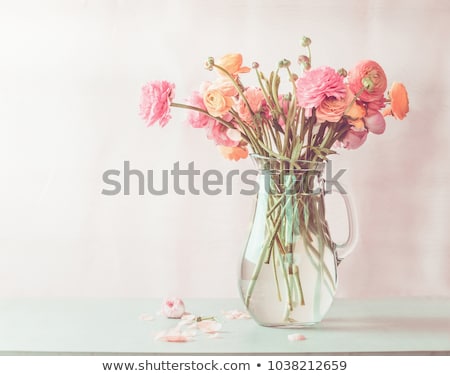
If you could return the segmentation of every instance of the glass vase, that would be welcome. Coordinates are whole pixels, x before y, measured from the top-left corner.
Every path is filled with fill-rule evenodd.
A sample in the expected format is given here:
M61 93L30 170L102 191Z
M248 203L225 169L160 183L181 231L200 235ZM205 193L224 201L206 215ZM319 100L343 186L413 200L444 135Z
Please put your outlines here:
M354 221L350 201L344 192L340 192L345 202L349 234L346 242L339 245L332 240L325 212L325 195L334 190L327 191L324 176L327 163L322 161L287 161L253 155L252 157L258 169L258 192L252 225L242 260L239 281L241 297L248 311L255 321L264 326L283 327L300 327L314 325L322 320L333 302L337 285L337 267L346 250L351 250L354 237Z

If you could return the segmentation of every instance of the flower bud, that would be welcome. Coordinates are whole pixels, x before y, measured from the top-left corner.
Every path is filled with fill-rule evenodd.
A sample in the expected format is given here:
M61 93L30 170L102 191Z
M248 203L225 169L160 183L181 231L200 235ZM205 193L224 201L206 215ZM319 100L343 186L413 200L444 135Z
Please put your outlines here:
M298 58L298 63L304 68L302 69L309 70L311 67L310 60L308 56L304 55L300 55Z
M208 57L208 58L204 65L205 69L212 71L213 70L214 62L214 58L212 57Z
M185 306L183 301L179 298L168 298L163 301L163 302L161 310L162 314L168 318L181 318L185 312Z
M311 39L305 36L302 37L301 45L304 47L308 47L311 43Z
M288 60L286 59L281 60L278 64L279 68L286 68L290 66L291 62Z
M369 92L373 90L374 86L374 82L373 81L369 76L364 76L361 81L366 90L370 91Z
M340 68L337 72L339 75L343 77L347 77L347 73L348 74L346 70L344 68Z
M258 69L259 67L259 63L257 62L253 62L252 65L253 70L254 69Z

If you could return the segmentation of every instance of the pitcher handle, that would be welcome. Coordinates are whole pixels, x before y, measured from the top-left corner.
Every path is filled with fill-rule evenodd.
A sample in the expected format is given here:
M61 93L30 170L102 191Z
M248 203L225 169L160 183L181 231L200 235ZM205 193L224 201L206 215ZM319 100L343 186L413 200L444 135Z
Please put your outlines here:
M357 239L358 229L357 227L358 223L356 219L356 213L354 209L354 205L351 198L347 193L346 189L344 187L344 193L337 189L333 188L332 191L340 194L344 202L346 209L348 228L348 236L346 240L341 244L335 243L336 256L337 264L339 265L341 261L349 255L354 249L355 244Z

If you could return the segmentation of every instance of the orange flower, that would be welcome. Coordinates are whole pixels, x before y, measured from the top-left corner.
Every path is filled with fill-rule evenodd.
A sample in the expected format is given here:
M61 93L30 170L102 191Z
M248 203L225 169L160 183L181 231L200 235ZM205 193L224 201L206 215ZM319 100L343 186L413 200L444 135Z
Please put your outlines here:
M397 82L393 82L389 94L391 101L391 107L387 108L383 113L384 116L391 115L400 120L404 119L409 111L409 103L408 94L405 87L402 83Z
M232 77L236 76L240 73L246 73L250 71L249 67L242 66L243 58L241 54L233 53L235 54L229 54L225 55L216 61L216 65L217 65L225 69ZM219 74L224 75L226 74L219 70Z
M363 129L364 127L364 123L363 119L366 115L366 111L365 107L360 104L356 102L354 102L350 108L346 111L345 115L346 115L348 119L348 123L359 129Z
M216 117L221 116L225 114L230 110L234 103L232 97L226 96L221 90L212 88L212 89L208 88L204 93L203 98L204 104L209 114Z
M220 145L219 147L218 145L219 150L223 156L227 159L236 161L240 159L244 159L248 157L248 150L246 147L240 146L232 147L224 146Z

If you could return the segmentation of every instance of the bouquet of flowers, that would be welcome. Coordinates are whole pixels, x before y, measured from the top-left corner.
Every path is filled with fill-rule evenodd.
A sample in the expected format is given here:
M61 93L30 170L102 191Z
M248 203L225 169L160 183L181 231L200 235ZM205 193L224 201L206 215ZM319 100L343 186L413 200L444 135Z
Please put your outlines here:
M189 109L187 122L193 127L205 129L208 138L213 140L227 159L237 160L247 157L250 149L256 154L294 162L298 160L326 160L329 154L335 153L334 148L340 146L349 149L356 149L364 143L369 133L382 134L386 128L385 116L390 115L402 120L409 110L407 91L402 83L394 82L385 97L387 82L385 73L380 65L374 61L366 60L360 62L348 72L344 69L336 70L328 66L311 69L311 39L303 36L302 45L307 48L308 54L299 56L297 61L302 69L300 77L291 70L291 61L284 59L280 61L276 70L266 76L255 61L252 65L259 83L259 87L244 86L240 75L250 72L250 68L242 65L243 59L241 54L228 54L217 60L211 57L205 62L206 69L216 71L218 75L215 81L202 83L198 91L193 92L187 103L174 103L175 84L165 81L152 81L143 86L140 113L149 126L158 122L163 127L171 120L170 107ZM288 93L279 93L281 70L286 72L293 88Z
M171 106L188 110L188 122L192 127L205 129L208 138L215 142L223 156L231 160L246 158L250 149L260 168L270 179L264 183L270 193L260 191L254 222L244 258L241 288L245 303L256 320L266 325L279 325L296 322L311 323L319 321L330 304L320 302L325 294L334 295L336 280L335 266L339 263L335 244L331 239L325 214L323 189L317 190L317 177L321 175L324 162L338 148L357 149L365 142L369 134L381 134L386 130L385 116L403 119L409 110L407 91L402 83L394 82L388 91L385 72L377 62L369 60L360 61L348 72L344 69L336 70L327 66L312 69L310 39L304 36L301 43L308 53L297 58L302 72L294 73L289 60L283 59L269 75L263 73L256 61L252 64L259 86L246 86L240 78L252 69L243 65L242 54L228 54L218 59L208 58L204 66L217 74L215 81L202 83L198 91L194 91L186 103L174 102L175 84L165 81L151 81L142 88L141 115L149 126L158 122L163 127L169 122ZM276 307L270 302L261 305L258 299L266 299L267 295L274 295L282 305L281 312L269 317L267 306ZM273 293L266 293L270 288L261 281L269 264L275 287ZM305 286L302 275L312 275L311 270L305 269L308 262L316 275L311 289ZM279 92L283 75L290 90ZM307 314L303 312L308 305L312 307Z

